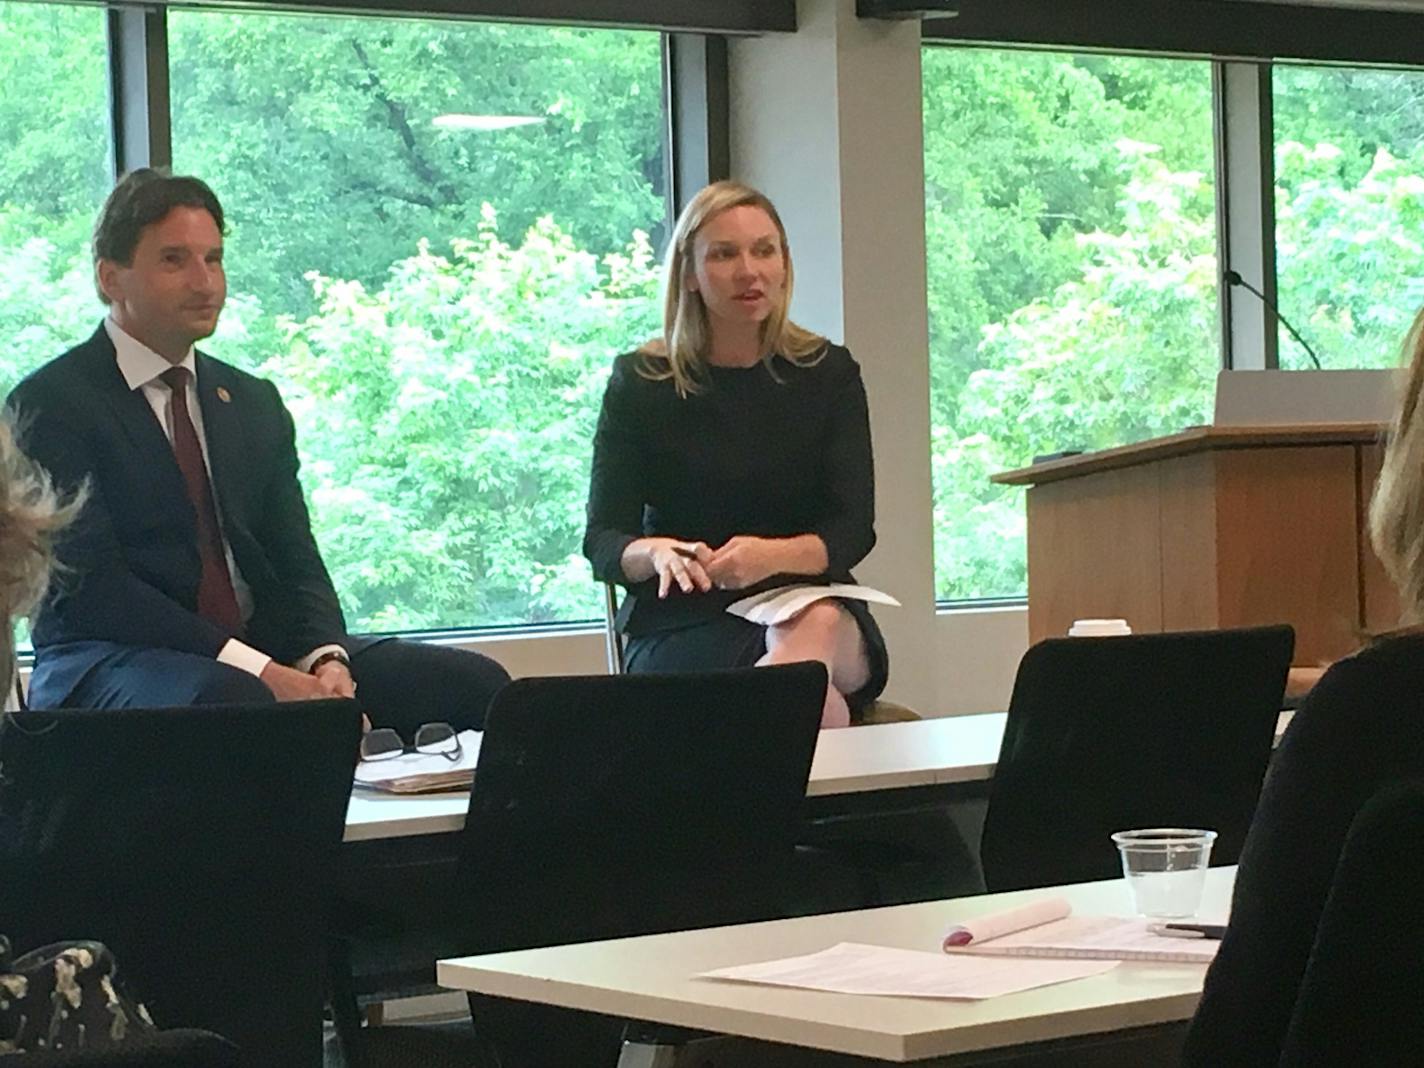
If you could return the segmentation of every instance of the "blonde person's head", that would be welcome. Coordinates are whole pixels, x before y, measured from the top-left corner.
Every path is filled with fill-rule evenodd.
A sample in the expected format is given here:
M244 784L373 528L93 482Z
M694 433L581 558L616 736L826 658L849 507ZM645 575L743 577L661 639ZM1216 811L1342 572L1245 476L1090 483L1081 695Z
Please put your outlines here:
M1419 311L1407 336L1404 351L1409 363L1404 388L1395 413L1382 466L1370 506L1369 531L1375 551L1400 594L1402 623L1413 627L1424 623L1424 310Z
M0 698L10 690L14 668L14 625L16 618L30 613L44 596L53 564L53 539L70 520L80 505L78 498L62 502L46 472L30 460L17 446L12 425L0 419Z
M677 219L667 250L663 284L663 335L643 347L642 374L656 380L671 378L680 397L700 389L711 344L708 312L701 293L692 284L696 268L696 240L699 232L714 218L736 207L749 206L765 211L778 232L785 275L783 286L761 328L760 357L766 362L776 353L793 362L812 363L825 352L826 339L793 323L788 316L794 277L791 253L783 222L768 197L743 183L726 180L710 184L695 195Z

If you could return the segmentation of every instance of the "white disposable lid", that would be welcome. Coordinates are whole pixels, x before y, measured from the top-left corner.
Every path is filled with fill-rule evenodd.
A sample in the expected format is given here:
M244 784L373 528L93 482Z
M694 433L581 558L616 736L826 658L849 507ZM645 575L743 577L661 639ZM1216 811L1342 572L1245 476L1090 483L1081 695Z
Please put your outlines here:
M1125 619L1083 619L1074 621L1068 632L1070 636L1107 636L1128 635L1132 633L1130 627Z

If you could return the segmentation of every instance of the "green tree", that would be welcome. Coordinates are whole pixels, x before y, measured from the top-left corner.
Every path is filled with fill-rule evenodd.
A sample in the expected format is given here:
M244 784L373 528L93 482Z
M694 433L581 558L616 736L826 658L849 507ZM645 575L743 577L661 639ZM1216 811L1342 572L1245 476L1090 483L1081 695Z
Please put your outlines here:
M377 630L452 627L474 623L529 623L597 617L599 602L580 549L592 432L612 353L644 341L656 327L656 270L647 236L637 232L627 249L598 258L580 248L549 218L538 221L517 247L500 240L495 210L486 205L476 237L457 240L444 256L422 241L418 253L395 264L382 288L370 293L360 282L311 275L319 310L305 320L279 319L285 343L259 370L279 382L300 426L305 480L312 497L319 540L354 627Z
M924 51L925 166L932 390L931 403L936 421L953 425L963 387L977 366L981 330L1076 276L1085 260L1078 236L1116 226L1127 175L1115 146L1125 140L1157 145L1164 164L1177 170L1212 174L1210 75L1205 63L932 47Z
M1022 595L1024 584L1023 517L1019 494L989 486L988 474L1027 462L1034 453L1111 441L1112 427L1126 433L1125 408L1173 407L1169 380L1153 383L1162 393L1114 393L1138 374L1131 330L1093 354L1072 331L1053 339L1050 330L1069 325L1048 318L1060 300L1073 302L1074 314L1107 320L1091 333L1100 341L1115 313L1136 321L1135 307L1113 308L1110 300L1134 301L1142 295L1122 285L1090 307L1080 307L1086 272L1109 270L1111 260L1127 271L1140 243L1158 246L1181 238L1158 215L1177 213L1192 228L1211 227L1213 160L1209 69L1205 63L934 47L924 51L925 154L937 594L948 599ZM1160 171L1182 175L1191 189L1177 188L1159 213L1144 192L1145 174ZM1204 272L1206 288L1193 293L1198 317L1214 315L1213 269ZM1215 356L1215 336L1192 338L1190 353ZM1080 360L1088 377L1071 387L1053 376L1073 373L1072 362ZM997 406L990 395L1000 385L1008 391Z
M483 203L498 205L502 238L515 240L539 218L551 214L580 246L600 255L624 247L635 229L659 238L665 224L660 45L657 33L537 27L450 21L205 13L170 14L173 135L176 167L206 177L222 197L233 225L231 266L234 280L270 310L305 316L316 307L304 277L310 270L379 287L393 263L408 255L420 236L439 246L477 232ZM432 120L450 114L533 118L535 124L502 130L447 129Z
M1077 241L1086 258L1079 275L983 329L978 355L981 365L965 384L957 423L934 427L937 590L942 597L1000 596L1025 589L1022 490L989 484L991 473L1028 464L1034 455L1064 448L1101 448L1172 432L1204 420L1217 361L1214 296L1216 271L1210 185L1199 172L1172 172L1146 147L1130 143L1118 146L1127 180L1117 229L1082 235Z

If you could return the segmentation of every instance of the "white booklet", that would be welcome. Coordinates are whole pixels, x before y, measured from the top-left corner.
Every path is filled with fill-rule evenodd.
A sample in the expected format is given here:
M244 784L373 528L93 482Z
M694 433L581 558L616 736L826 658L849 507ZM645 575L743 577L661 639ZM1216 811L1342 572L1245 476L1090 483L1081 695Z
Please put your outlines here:
M1216 939L1174 938L1154 933L1147 919L1104 916L1074 916L1066 899L1048 898L1014 909L982 916L951 927L943 937L942 947L946 953L998 956L1125 961L1138 960L1208 964L1213 959L1220 944Z
M482 740L482 732L466 730L458 733L461 750L459 759L453 761L441 754L406 753L384 760L358 762L354 774L354 784L359 787L388 793L409 794L468 789L472 783Z
M1100 974L1116 966L1115 962L1072 960L1015 960L965 957L948 958L942 954L842 942L826 950L804 956L715 970L698 977L791 987L849 994L979 1000Z
M769 626L787 621L816 601L829 598L844 598L897 607L901 603L891 595L870 587L850 584L814 584L804 583L773 588L736 601L727 606L726 611L754 623Z

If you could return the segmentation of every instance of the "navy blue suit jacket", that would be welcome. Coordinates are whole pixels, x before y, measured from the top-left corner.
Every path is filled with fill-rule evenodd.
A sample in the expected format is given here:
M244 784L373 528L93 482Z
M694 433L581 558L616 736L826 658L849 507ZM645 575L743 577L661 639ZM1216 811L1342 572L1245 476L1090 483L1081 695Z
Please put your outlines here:
M130 390L117 366L113 344L102 326L90 339L40 368L17 386L8 399L24 450L67 492L87 483L89 497L74 525L61 536L56 550L60 565L31 634L42 662L47 647L92 640L177 650L213 658L233 634L195 613L200 572L195 516L170 444L141 390ZM299 483L293 422L274 385L199 352L196 377L214 489L225 535L238 567L253 596L254 612L241 639L281 661L292 662L323 643L349 644L339 602L316 545Z

